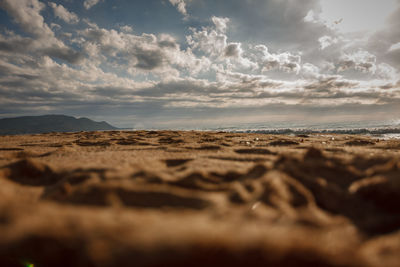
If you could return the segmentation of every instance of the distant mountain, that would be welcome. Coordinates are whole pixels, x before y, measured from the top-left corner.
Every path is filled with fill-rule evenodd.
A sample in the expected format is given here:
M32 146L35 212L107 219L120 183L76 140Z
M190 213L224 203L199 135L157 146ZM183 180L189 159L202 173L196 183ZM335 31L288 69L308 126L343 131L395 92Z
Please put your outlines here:
M87 118L80 118L78 119L70 116L60 115L46 115L42 116L27 116L21 117L0 119L0 135L26 134L30 134L54 132L67 132L90 131L111 130L118 129L105 122L98 122L91 120Z

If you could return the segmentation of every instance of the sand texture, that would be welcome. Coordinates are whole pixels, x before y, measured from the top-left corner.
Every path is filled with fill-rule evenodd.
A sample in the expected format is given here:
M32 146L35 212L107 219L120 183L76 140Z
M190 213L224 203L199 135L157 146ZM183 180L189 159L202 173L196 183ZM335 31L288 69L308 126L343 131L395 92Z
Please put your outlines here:
M287 136L214 132L141 131L133 132L112 131L106 132L54 133L50 134L0 137L0 266L23 266L29 262L36 266L176 266L400 266L400 140L379 140L373 137L336 135Z

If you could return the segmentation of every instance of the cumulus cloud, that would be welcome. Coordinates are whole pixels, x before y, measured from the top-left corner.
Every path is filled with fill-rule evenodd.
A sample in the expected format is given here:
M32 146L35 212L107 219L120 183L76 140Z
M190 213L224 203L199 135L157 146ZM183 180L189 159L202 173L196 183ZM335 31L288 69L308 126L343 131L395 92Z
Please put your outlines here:
M8 12L13 18L24 30L26 32L38 37L53 36L54 34L48 26L44 21L44 18L39 13L46 7L43 3L37 0L5 0L0 2L0 6Z
M209 58L214 62L214 69L219 69L223 68L234 69L240 68L249 69L255 69L258 65L248 57L244 57L244 51L242 48L242 44L238 42L228 42L228 37L226 32L228 28L229 18L214 17L211 18L212 26L207 27L203 27L200 29L191 28L192 33L190 35L186 36L187 42L190 46L192 50L204 53Z
M235 57L237 58L241 56L242 52L243 52L241 47L241 43L231 43L227 44L224 50L224 56L227 57Z
M320 75L321 70L319 67L314 65L310 63L306 63L302 65L301 69L301 73L302 77L306 78L307 79L315 79L321 77L321 73Z
M79 22L79 18L78 17L75 13L71 12L68 11L65 7L60 4L60 5L55 4L57 3L49 2L49 6L53 8L54 14L57 17L68 23L74 24Z
M191 27L192 34L187 37L187 41L189 45L193 48L203 52L213 57L219 57L224 54L223 52L227 45L227 36L225 33L229 19L223 18L212 17L212 22L214 23L214 27L204 27L200 30L197 30Z
M128 25L123 25L125 26L121 26L120 28L122 32L131 33L133 32L133 28L132 27Z
M379 79L386 80L395 80L399 78L400 76L399 72L393 67L390 65L386 63L382 63L378 65L375 73L375 77Z
M86 9L88 10L99 3L102 0L85 0L83 4L85 8Z
M230 19L230 25L234 25L230 32L230 38L236 42L248 41L254 44L265 44L273 50L292 50L314 48L319 46L318 38L325 35L329 35L332 32L324 24L304 22L304 18L311 9L316 14L320 13L319 0L305 0L301 1L285 0L278 1L272 0L253 0L249 1L237 0L231 0L216 4L204 5L204 1L191 1L192 10L191 12L193 17L199 16L203 19L202 15L205 9L216 17Z
M18 44L12 49L14 52L27 53L32 53L38 56L42 56L47 55L61 59L71 63L75 64L81 61L82 55L66 45L56 37L54 33L45 22L43 17L40 13L45 7L45 5L37 0L5 0L1 2L1 7L9 13L22 29L33 37L21 37L14 34L10 34L2 37L4 47L7 48L14 44ZM10 48L8 52L11 52Z
M376 69L376 56L371 54L367 51L360 50L352 54L344 54L341 58L339 64L338 70L339 72L344 71L348 69L354 69L360 71L364 73L375 73Z
M209 69L210 61L204 57L196 57L190 49L182 50L176 40L171 36L167 34L162 34L158 36L151 34L147 34L137 35L130 33L104 29L94 26L86 29L79 34L84 37L85 41L83 45L90 55L96 57L100 60L113 64L113 62L133 75L140 73L146 73L150 72L163 77L179 76L179 70L188 72L193 75L197 73Z
M304 22L318 23L320 22L320 18L315 14L314 10L309 10L306 16L303 18Z
M229 23L230 19L228 18L217 17L213 16L211 19L214 24L217 31L223 33L225 33L227 29L228 26L226 25Z
M293 72L298 73L300 69L301 57L300 55L296 55L289 52L277 53L270 53L268 49L265 45L255 45L255 50L259 52L261 56L259 59L259 64L263 71L269 71L273 69L278 68L286 72Z
M185 0L169 0L170 3L177 8L177 9L184 17L184 19L188 19L189 16L186 9L186 5Z
M338 41L339 41L337 37L327 36L322 36L324 37L320 37L318 40L320 44L320 49L323 50L328 47L334 44L338 43Z

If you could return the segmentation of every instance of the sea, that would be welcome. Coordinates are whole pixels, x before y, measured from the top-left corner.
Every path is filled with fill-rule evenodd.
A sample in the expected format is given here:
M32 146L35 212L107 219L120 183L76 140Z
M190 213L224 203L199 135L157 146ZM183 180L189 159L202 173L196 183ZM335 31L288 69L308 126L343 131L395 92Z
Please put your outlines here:
M237 132L255 133L274 134L286 134L290 135L309 134L353 134L373 136L374 137L384 139L400 139L400 120L396 121L371 121L367 122L363 121L362 122L356 121L325 123L315 123L295 122L251 123L225 127L216 127L210 130L218 131Z
M315 123L305 122L276 122L254 123L242 123L231 125L203 126L199 126L195 128L179 127L174 127L174 130L189 130L212 131L234 132L241 133L281 134L286 135L313 134L354 134L371 136L376 138L385 139L400 139L400 118L399 120L375 121L357 121L335 122L324 123L322 122ZM161 130L161 128L155 128L152 130Z

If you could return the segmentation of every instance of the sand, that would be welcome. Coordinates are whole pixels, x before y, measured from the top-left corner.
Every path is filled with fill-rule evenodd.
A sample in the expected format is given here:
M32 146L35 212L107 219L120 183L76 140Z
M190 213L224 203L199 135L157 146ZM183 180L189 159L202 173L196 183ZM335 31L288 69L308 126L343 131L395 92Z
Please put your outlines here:
M54 133L49 134L0 137L0 266L22 266L29 264L36 266L269 266L400 266L400 140L384 140L363 136L329 135L292 136L215 132L140 131L134 132L112 131L106 132Z

